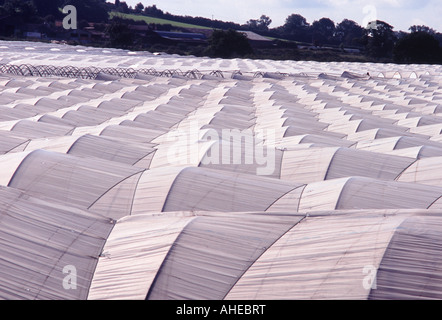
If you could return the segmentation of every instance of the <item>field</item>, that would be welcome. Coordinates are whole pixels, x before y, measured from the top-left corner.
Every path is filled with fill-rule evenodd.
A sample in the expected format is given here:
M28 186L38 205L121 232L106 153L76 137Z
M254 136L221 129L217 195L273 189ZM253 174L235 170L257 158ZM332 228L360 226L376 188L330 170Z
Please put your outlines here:
M210 29L212 28L202 26L184 23L174 21L165 19L158 18L139 15L132 14L128 14L116 12L113 12L110 14L111 18L116 16L119 17L126 19L131 19L135 21L143 21L147 23L148 24L153 24L164 25L168 24L173 26L174 27L184 28L201 29Z

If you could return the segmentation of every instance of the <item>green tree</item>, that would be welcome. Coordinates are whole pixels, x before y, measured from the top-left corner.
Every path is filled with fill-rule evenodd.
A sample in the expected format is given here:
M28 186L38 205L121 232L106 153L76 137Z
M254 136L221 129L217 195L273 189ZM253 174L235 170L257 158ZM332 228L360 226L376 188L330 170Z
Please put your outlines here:
M364 29L354 21L346 19L344 19L341 23L337 24L335 33L338 41L344 45L355 45L362 37L364 33Z
M108 21L109 17L107 6L105 0L64 0L62 4L62 8L67 5L72 5L76 7L77 11L78 19L82 20L86 20L89 22L104 22Z
M309 42L311 41L310 26L306 19L302 15L296 14L292 14L287 17L285 23L282 27L282 37L293 40Z
M393 53L395 62L402 63L426 63L430 64L442 62L442 51L436 38L432 35L423 31L413 32L400 39L395 45Z
M243 34L232 29L226 31L220 30L215 30L209 40L208 54L212 56L224 58L236 57L237 56L242 56L253 53L253 51L246 35Z
M105 33L109 36L110 46L117 48L128 48L132 46L134 40L133 38L133 34L129 28L127 24L119 19L115 18L111 22L106 29Z
M410 32L414 33L417 32L423 32L433 35L437 34L435 33L437 32L433 29L427 26L421 25L414 25L409 28Z
M136 5L134 9L135 13L139 14L143 12L144 8L144 5L140 2L137 4Z
M327 18L322 18L318 21L314 21L311 27L312 37L312 42L320 45L328 43L329 44L333 42L334 33L336 28L334 23L331 19Z
M368 28L365 31L364 40L366 47L367 53L371 56L375 58L391 58L394 45L397 39L393 31L393 27L386 22L377 20L370 23Z
M18 20L20 20L26 23L33 21L37 14L37 9L32 1L12 0L6 0L3 7L6 14L11 16Z
M118 11L122 13L129 13L129 7L125 1L120 1L118 5L117 10Z
M261 16L258 20L252 19L248 21L247 20L246 26L249 30L254 31L267 31L269 30L269 26L272 22L273 21L269 17L265 15L261 15Z
M59 8L61 7L63 1L61 0L32 0L33 3L40 17L45 17L49 15L51 15L55 17L60 17L60 12Z
M158 17L162 17L164 16L164 12L160 9L158 9L156 5L152 5L144 8L144 14L149 16Z

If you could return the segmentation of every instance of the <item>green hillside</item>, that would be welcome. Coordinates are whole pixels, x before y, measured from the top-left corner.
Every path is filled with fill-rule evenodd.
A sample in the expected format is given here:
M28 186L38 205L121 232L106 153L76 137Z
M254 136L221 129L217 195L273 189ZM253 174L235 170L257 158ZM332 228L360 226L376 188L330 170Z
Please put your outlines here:
M116 16L126 19L131 19L135 21L144 21L149 24L156 24L163 25L167 24L171 25L175 27L185 28L206 29L211 29L211 28L203 26L201 26L190 24L183 23L170 20L140 15L132 14L127 14L114 11L110 13L110 17L112 18Z

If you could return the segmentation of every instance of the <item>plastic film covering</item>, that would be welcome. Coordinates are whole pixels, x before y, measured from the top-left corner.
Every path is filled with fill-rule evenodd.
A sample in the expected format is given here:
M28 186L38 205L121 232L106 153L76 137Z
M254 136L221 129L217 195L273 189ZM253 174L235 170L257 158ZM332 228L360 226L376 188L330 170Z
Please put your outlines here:
M67 102L49 98L41 98L34 104L36 111L37 109L39 113L45 113L53 111L56 111L60 109L65 108L69 106Z
M15 189L0 187L0 253L2 257L0 261L0 298L8 300L55 300L66 299L71 300L86 299L97 262L105 241L114 225L107 219L87 212L49 203L30 197ZM76 273L75 283L67 278L72 271ZM76 285L76 290L69 290L69 285Z
M131 215L137 185L144 172L140 172L128 177L122 182L114 186L101 196L93 203L89 207L90 211L116 220L127 215Z
M285 213L290 212L295 213L299 211L299 207L300 201L306 186L305 185L300 187L299 187L288 193L283 196L273 203L266 211L269 212L283 212Z
M106 127L100 134L100 136L104 136L109 137L131 141L137 143L150 143L156 138L160 136L166 132L159 130L155 129L139 128L132 127L121 124L122 125L111 125Z
M349 178L337 179L308 184L304 190L299 205L300 212L307 211L331 210L340 209L344 210L357 209L427 209L438 199L442 196L442 188L410 183L404 183L392 181L385 181L361 177L347 177Z
M123 89L126 85L123 79L119 79L119 81L99 82L94 83L93 87L92 85L92 90L95 90L106 93L114 93Z
M144 170L118 163L91 158L83 158L41 150L37 150L29 154L22 162L10 181L9 186L19 189L30 195L64 204L86 209L90 207L114 189L124 192L115 194L112 198L108 198L108 214L113 217L121 217L129 214L131 201L137 183L132 178ZM111 206L119 197L130 197L127 206L121 207L121 205ZM124 185L126 183L131 185Z
M122 140L100 136L86 135L79 138L72 146L67 153L75 156L90 157L94 157L102 159L132 165L141 162L149 165L145 168L148 168L150 164L150 159L147 164L144 160L151 154L155 152L155 144L151 144L147 143L143 144L138 144L132 143Z
M289 126L285 132L284 137L289 137L293 136L309 134L313 134L321 136L324 136L328 138L342 139L346 137L346 134L336 133L338 132L326 131L318 130L318 128L315 128L310 126L306 124L305 127L303 127Z
M60 118L56 116L46 114L42 116L41 116L38 121L39 122L47 123L56 125L72 127L76 127L77 125L74 121L70 121L66 119Z
M327 181L312 183L308 184L304 189L301 198L299 202L299 212L313 211L332 210L336 208L342 189L345 185L348 179L336 179Z
M278 217L260 216L248 216L244 215L233 218L225 217L198 217L190 222L179 235L162 264L147 295L146 299L151 300L179 299L184 300L219 300L224 298L242 275L274 242L302 218L285 216Z
M389 155L345 148L333 148L315 147L310 149L300 150L289 150L284 152L282 167L281 179L307 183L353 176L360 176L384 180L394 180L405 169L413 163L416 159L411 158Z
M159 269L171 247L180 233L187 224L195 218L191 215L179 214L166 214L162 216L153 216L141 215L126 217L118 221L107 240L103 249L103 253L98 262L91 285L88 297L89 300L140 300L144 299Z
M144 114L138 115L134 120L135 123L140 125L140 127L149 128L154 128L160 130L168 130L183 119L184 116L178 114L164 113L153 110L155 111L150 111Z
M336 209L418 209L426 209L430 207L432 203L442 196L442 188L417 184L385 181L357 177L349 179L341 193Z
M436 148L428 146L420 146L418 147L414 147L402 149L394 150L391 154L408 157L413 157L417 159L429 158L434 157L441 157L442 155L442 148Z
M348 137L349 140L358 141L364 141L381 139L392 138L407 135L411 135L410 133L406 132L401 132L403 131L393 129L377 128L378 129L365 130L357 133L351 134Z
M348 299L352 300L367 299L370 292L371 284L368 278L370 274L365 270L376 270L380 263L391 238L397 228L409 214L397 215L393 212L350 212L337 214L325 213L307 217L291 229L266 251L249 269L241 278L225 298L229 300L237 300L248 299L257 300L276 299L285 300Z
M317 131L318 132L323 131L327 129L329 125L326 123L322 123L320 122L315 118L310 117L306 116L308 117L296 118L289 118L284 121L283 126L292 127L299 129L302 129L303 132L310 133Z
M0 106L0 121L5 121L18 120L30 117L32 117L38 114L37 112L30 110L22 110L10 107L2 106Z
M281 149L276 149L272 146L268 146L264 144L255 136L248 134L239 133L240 136L227 140L223 139L216 142L204 153L199 164L200 167L205 168L257 175L278 179L281 177L281 167L284 153ZM209 130L205 138L209 141L211 141L210 137L213 131Z
M69 94L69 96L85 98L89 100L93 99L97 99L103 96L103 93L98 91L99 90L93 90L90 88L82 88L80 89L76 89L72 90Z
M41 138L46 138L60 136L71 135L74 128L70 126L64 126L47 123L27 120L22 120L17 123L10 131L15 135L32 139Z
M24 150L28 152L40 149L42 149L55 152L66 153L72 145L78 138L78 136L59 136L61 137L56 137L49 139L41 138L43 139L34 139L30 141Z
M419 146L428 146L440 149L442 148L442 143L436 142L437 141L425 140L420 138L412 137L408 137L404 136L399 138L394 148L395 150L397 149L401 149Z
M403 182L415 183L428 185L442 187L442 173L440 169L442 157L431 157L429 158L421 159L417 161L403 172L397 180Z
M295 62L187 57L120 50L3 40L0 50L3 60L14 65L0 64L0 184L14 186L0 196L3 202L1 226L0 290L6 297L35 298L145 299L149 291L157 297L217 299L351 299L440 298L439 273L439 214L442 207L440 161L442 155L441 114L441 67L379 64ZM64 292L61 264L77 267L82 292ZM223 159L222 147L231 145L229 138L220 137L224 130L247 130L251 138L238 145ZM276 153L257 160L256 153L271 145ZM93 219L115 226L109 237ZM377 286L365 281L378 270ZM264 130L273 131L274 141L265 136ZM273 170L269 175L257 170L266 167ZM136 64L150 69L131 70ZM100 71L102 76L106 81L94 79ZM48 65L35 67L35 61Z
M121 115L125 114L132 110L137 106L141 104L139 103L141 102L122 98L116 99L118 98L114 98L109 101L104 101L99 104L97 108L100 110L104 110L104 111L116 113L120 115Z
M0 155L16 152L20 152L24 150L29 142L29 139L24 137L15 136L11 132L7 131L0 131Z
M186 168L177 176L169 192L162 211L224 211L228 212L249 211L264 211L276 201L287 193L301 186L301 184L291 183L264 177L245 174L233 173L225 171L201 168Z
M405 220L396 231L383 257L382 261L376 274L376 280L375 287L370 291L369 300L379 300L398 299L405 300L409 299L414 300L419 299L436 299L438 300L442 298L442 281L441 258L440 254L442 247L442 236L440 230L442 226L442 217L439 213L434 215L411 217Z
M254 116L231 113L223 112L219 112L214 115L214 117L206 127L207 128L212 128L220 130L225 129L242 129L240 130L251 128L255 124L255 120Z
M145 171L140 178L135 192L131 214L134 215L154 213L161 212L163 208L172 185L177 176L184 169L181 167L166 167L162 168L157 168Z
M440 197L440 198L433 202L428 208L429 209L442 209L442 197Z
M356 146L356 149L376 152L383 153L387 153L393 151L398 139L397 137L387 137L389 138L384 138L372 140L359 140Z
M338 148L311 148L306 150L284 151L281 168L281 180L294 181L302 183L308 183L325 180L328 168Z
M402 172L416 160L411 158L388 155L372 152L366 152L359 150L340 148L335 154L331 162L326 175L326 180L354 176L358 176L384 180L395 180L400 174Z
M155 155L152 159L150 167L152 169L163 167L169 167L198 166L206 153L215 142L202 140L198 140L198 134L195 135L191 134L190 135L184 134L180 131L172 131L159 139L163 141L153 140L158 143L158 147L156 147Z
M76 96L66 95L62 95L56 99L60 101L71 107L77 104L85 103L85 102L89 101L89 99L85 97Z
M12 153L0 156L0 165L2 169L0 172L0 186L7 186L17 169L20 165L23 160L28 156L30 152L20 152L16 153Z
M62 118L65 122L72 123L77 127L86 126L91 126L98 125L105 122L109 120L113 117L119 115L114 113L99 109L95 107L89 106L81 106L76 110L72 110L65 113Z
M44 113L40 110L33 104L21 102L19 102L16 101L12 103L14 104L13 109L19 112L27 113L32 114L33 112L34 116ZM18 99L19 99L19 97L15 97ZM13 94L16 95L18 94Z
M193 102L192 100L183 99L185 100L179 102L175 102L171 100L166 104L162 104L156 107L155 111L162 113L174 115L180 115L183 117L190 113L190 112L195 111L198 107L198 103L197 101Z
M353 146L356 142L342 139L331 138L323 136L319 136L310 134L311 135L307 135L303 136L299 143L304 143L306 144L311 143L316 145L320 145L326 147L344 147L348 148Z

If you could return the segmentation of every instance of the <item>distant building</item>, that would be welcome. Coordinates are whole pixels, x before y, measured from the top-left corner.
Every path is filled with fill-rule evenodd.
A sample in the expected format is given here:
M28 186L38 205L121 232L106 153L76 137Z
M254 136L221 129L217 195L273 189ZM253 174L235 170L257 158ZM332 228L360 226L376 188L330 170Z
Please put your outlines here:
M25 38L30 39L40 39L42 38L42 34L40 32L36 32L28 31L24 33Z
M153 29L151 26L147 25L128 25L129 29L135 34L139 36L143 36L143 37L149 34L149 32Z
M245 31L239 30L237 31L245 35L248 39L251 46L255 48L262 48L269 47L273 46L273 41L254 32L250 31Z
M207 40L212 36L214 29L198 29L192 28L194 29L188 29L190 33L165 32L158 31L158 33L163 33L163 38L173 39L171 37L177 37L172 40L179 41L184 41L184 38L188 38L192 36L195 37L194 41L200 41L207 44ZM245 35L248 39L252 47L257 48L262 48L269 47L273 46L273 41L254 32L250 31L235 30Z
M101 42L105 41L108 37L105 32L100 31L96 30L93 24L89 24L89 26L82 29L67 29L69 30L63 28L62 21L55 21L53 31L54 33L53 40L58 40L73 41L84 44Z
M164 41L169 42L179 43L196 44L206 44L207 42L207 36L201 33L178 32L159 31L155 31L156 34L161 37Z

